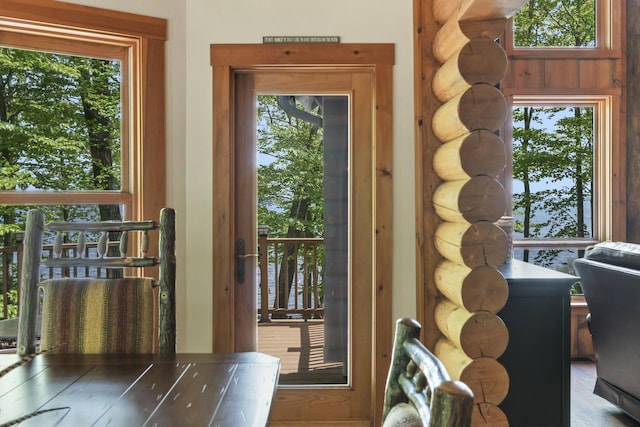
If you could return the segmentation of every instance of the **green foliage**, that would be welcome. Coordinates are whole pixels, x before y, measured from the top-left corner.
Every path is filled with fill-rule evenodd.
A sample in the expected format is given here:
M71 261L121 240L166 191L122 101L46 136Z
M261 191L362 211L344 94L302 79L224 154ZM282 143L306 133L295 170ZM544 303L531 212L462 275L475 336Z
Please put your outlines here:
M525 237L537 238L588 237L593 231L589 219L593 209L592 193L594 140L593 107L572 107L560 108L544 107L544 100L539 107L522 107L514 110L513 161L513 178L522 182L524 190L514 194L514 214L521 219L516 222L515 231ZM530 0L514 15L514 45L522 47L596 47L596 0ZM542 250L537 252L535 262L544 265L555 265L562 251L558 250ZM528 260L528 250L524 260Z
M523 183L524 191L514 194L514 212L523 219L516 222L515 230L526 238L567 237L588 237L592 232L592 225L588 220L592 215L593 147L593 107L542 108L524 107L514 109L513 166L513 178ZM547 250L538 252L535 262L551 266L561 252L557 250Z
M6 317L4 317L4 313L2 308L4 304L3 296L0 292L0 320L5 319L13 318L18 316L18 293L16 289L12 289L7 292L7 304L8 308Z
M258 221L271 227L270 235L280 237L288 235L291 229L298 230L303 236L323 236L323 142L322 129L296 117L292 117L279 107L275 96L260 96L258 108L258 153L264 161L258 167ZM311 113L320 114L318 106Z
M73 191L120 190L121 165L120 132L121 123L120 64L116 61L8 48L0 48L0 191ZM118 219L118 207L60 205L56 206L39 206L45 213L46 221L61 220ZM11 246L15 244L15 232L24 228L25 215L30 206L0 205L0 246Z
M525 47L543 47L547 46L566 47L592 47L596 45L596 36L595 31L596 25L595 0L530 0L514 15L514 45Z
M120 190L121 163L120 136L120 64L116 61L70 56L0 47L0 189L20 191L41 190L69 191L86 190ZM8 207L0 209L5 227L16 219L16 208ZM71 209L63 209L54 217L66 220Z

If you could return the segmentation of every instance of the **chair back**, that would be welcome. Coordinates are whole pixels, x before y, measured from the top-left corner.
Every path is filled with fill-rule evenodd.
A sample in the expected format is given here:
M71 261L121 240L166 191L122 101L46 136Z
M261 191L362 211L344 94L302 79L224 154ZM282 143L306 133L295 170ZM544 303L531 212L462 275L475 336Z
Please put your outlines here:
M175 354L176 332L175 307L175 210L163 208L158 221L44 222L44 214L38 210L30 210L27 214L22 265L18 335L18 354L25 355L35 353L38 339L42 350L69 353L150 353L157 349L162 354ZM158 230L159 242L156 257L149 254L149 233ZM47 257L43 258L43 243L46 232L53 233L53 248ZM75 238L72 257L64 249L64 240ZM97 239L95 251L87 251L91 244L86 241L92 237ZM48 268L50 279L41 281L42 268ZM133 256L129 242L139 250L139 256ZM158 279L149 276L150 272L159 270ZM67 277L80 272L83 277Z
M471 425L472 410L474 397L470 388L461 381L452 381L442 363L419 340L421 325L414 320L405 318L397 320L391 364L385 390L383 418L383 427L417 426L442 427L467 427Z

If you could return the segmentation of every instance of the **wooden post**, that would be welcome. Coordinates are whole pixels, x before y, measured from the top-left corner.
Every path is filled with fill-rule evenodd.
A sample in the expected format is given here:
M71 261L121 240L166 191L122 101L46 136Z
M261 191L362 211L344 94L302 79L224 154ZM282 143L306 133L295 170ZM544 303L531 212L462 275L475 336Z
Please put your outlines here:
M422 219L417 228L419 246L427 255L419 259L418 273L425 277L434 274L435 287L425 278L425 289L419 289L426 325L436 324L437 328L426 333L430 340L439 333L445 336L429 342L438 347L438 354L477 394L473 410L472 425L508 426L508 420L498 406L507 394L509 381L505 368L496 360L508 344L508 331L496 314L506 302L509 287L497 268L507 259L509 245L506 234L493 223L503 215L506 202L504 191L492 182L504 169L506 162L504 143L494 132L501 127L508 115L504 95L495 87L506 71L506 54L494 41L503 33L507 20L526 0L508 0L498 3L483 0L423 1L415 0L414 5L417 32L416 67L416 110L419 114L418 175L417 186L419 217L426 218L435 211L440 221ZM426 207L423 200L431 196L432 206ZM429 125L423 125L422 120L430 120ZM433 246L437 253L427 252Z
M21 312L19 317L18 336L18 354L23 356L35 353L37 334L37 317L30 314L37 313L39 304L38 291L38 284L40 277L39 267L42 253L42 240L44 225L44 216L42 212L38 210L29 210L27 213L23 258L21 283L20 284L20 302Z
M504 31L506 23L506 18L487 19L480 21L460 21L453 16L439 30L434 40L433 52L435 57L440 63L444 63L457 52L472 38L482 36L490 38L494 40L500 36Z
M506 73L507 67L507 57L502 47L493 40L487 37L473 37L460 50L452 55L435 74L433 81L433 92L440 101L445 102L476 84L482 83L494 86L500 82Z
M446 142L475 130L484 129L494 132L503 124L506 117L506 102L502 93L493 86L485 84L475 84L462 93L454 97L444 104L435 113L432 121L433 131L440 141Z
M435 245L440 254L451 261L471 268L486 265L497 268L503 265L508 255L509 244L506 234L499 227L488 221L481 221L471 224L464 224L448 222L444 222L437 227L435 234Z
M160 213L159 251L160 265L159 277L160 287L159 342L159 350L160 354L176 354L176 323L175 300L176 265L175 246L175 213L174 209L168 208L163 208Z
M474 404L472 419L472 426L480 426L503 427L509 427L509 423L506 416L499 406L487 403Z
M269 294L268 283L268 275L269 255L268 242L269 226L259 226L258 237L258 245L260 257L259 259L260 265L260 288L261 294L260 323L265 323L270 322L268 294Z
M453 379L462 381L470 387L474 395L474 404L489 403L496 405L502 402L507 395L509 388L509 377L507 372L503 365L495 359L490 357L481 357L473 359L468 356L458 347L451 341L445 338L441 338L437 343L435 348L434 353L442 362Z
M506 349L509 338L508 331L505 324L496 314L486 311L470 312L450 301L444 298L436 305L435 317L436 323L443 334L470 358L491 357L496 359L502 355Z

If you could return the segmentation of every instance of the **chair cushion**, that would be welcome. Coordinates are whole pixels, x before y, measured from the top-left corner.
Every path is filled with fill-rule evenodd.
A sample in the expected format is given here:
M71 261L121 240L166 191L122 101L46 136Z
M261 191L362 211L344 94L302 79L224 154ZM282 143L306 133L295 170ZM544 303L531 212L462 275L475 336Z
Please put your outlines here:
M129 277L114 279L74 278L52 279L40 283L44 293L43 303L41 348L50 352L65 353L103 354L112 353L152 353L154 349L155 314L154 279L150 278Z
M408 403L398 403L389 412L383 423L383 427L424 427L420 416L416 408L412 405Z
M626 242L618 242L606 241L589 247L585 251L585 259L596 261L634 269L640 269L640 245Z

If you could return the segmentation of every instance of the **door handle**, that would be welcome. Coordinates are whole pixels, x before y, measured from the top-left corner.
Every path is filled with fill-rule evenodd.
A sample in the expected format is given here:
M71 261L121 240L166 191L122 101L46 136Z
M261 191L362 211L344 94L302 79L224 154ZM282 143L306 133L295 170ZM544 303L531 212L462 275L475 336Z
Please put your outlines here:
M248 254L245 253L245 243L244 239L238 239L237 244L236 251L236 255L237 259L236 261L237 267L236 265L237 282L242 284L245 280L245 259L251 257L259 257L260 253Z

